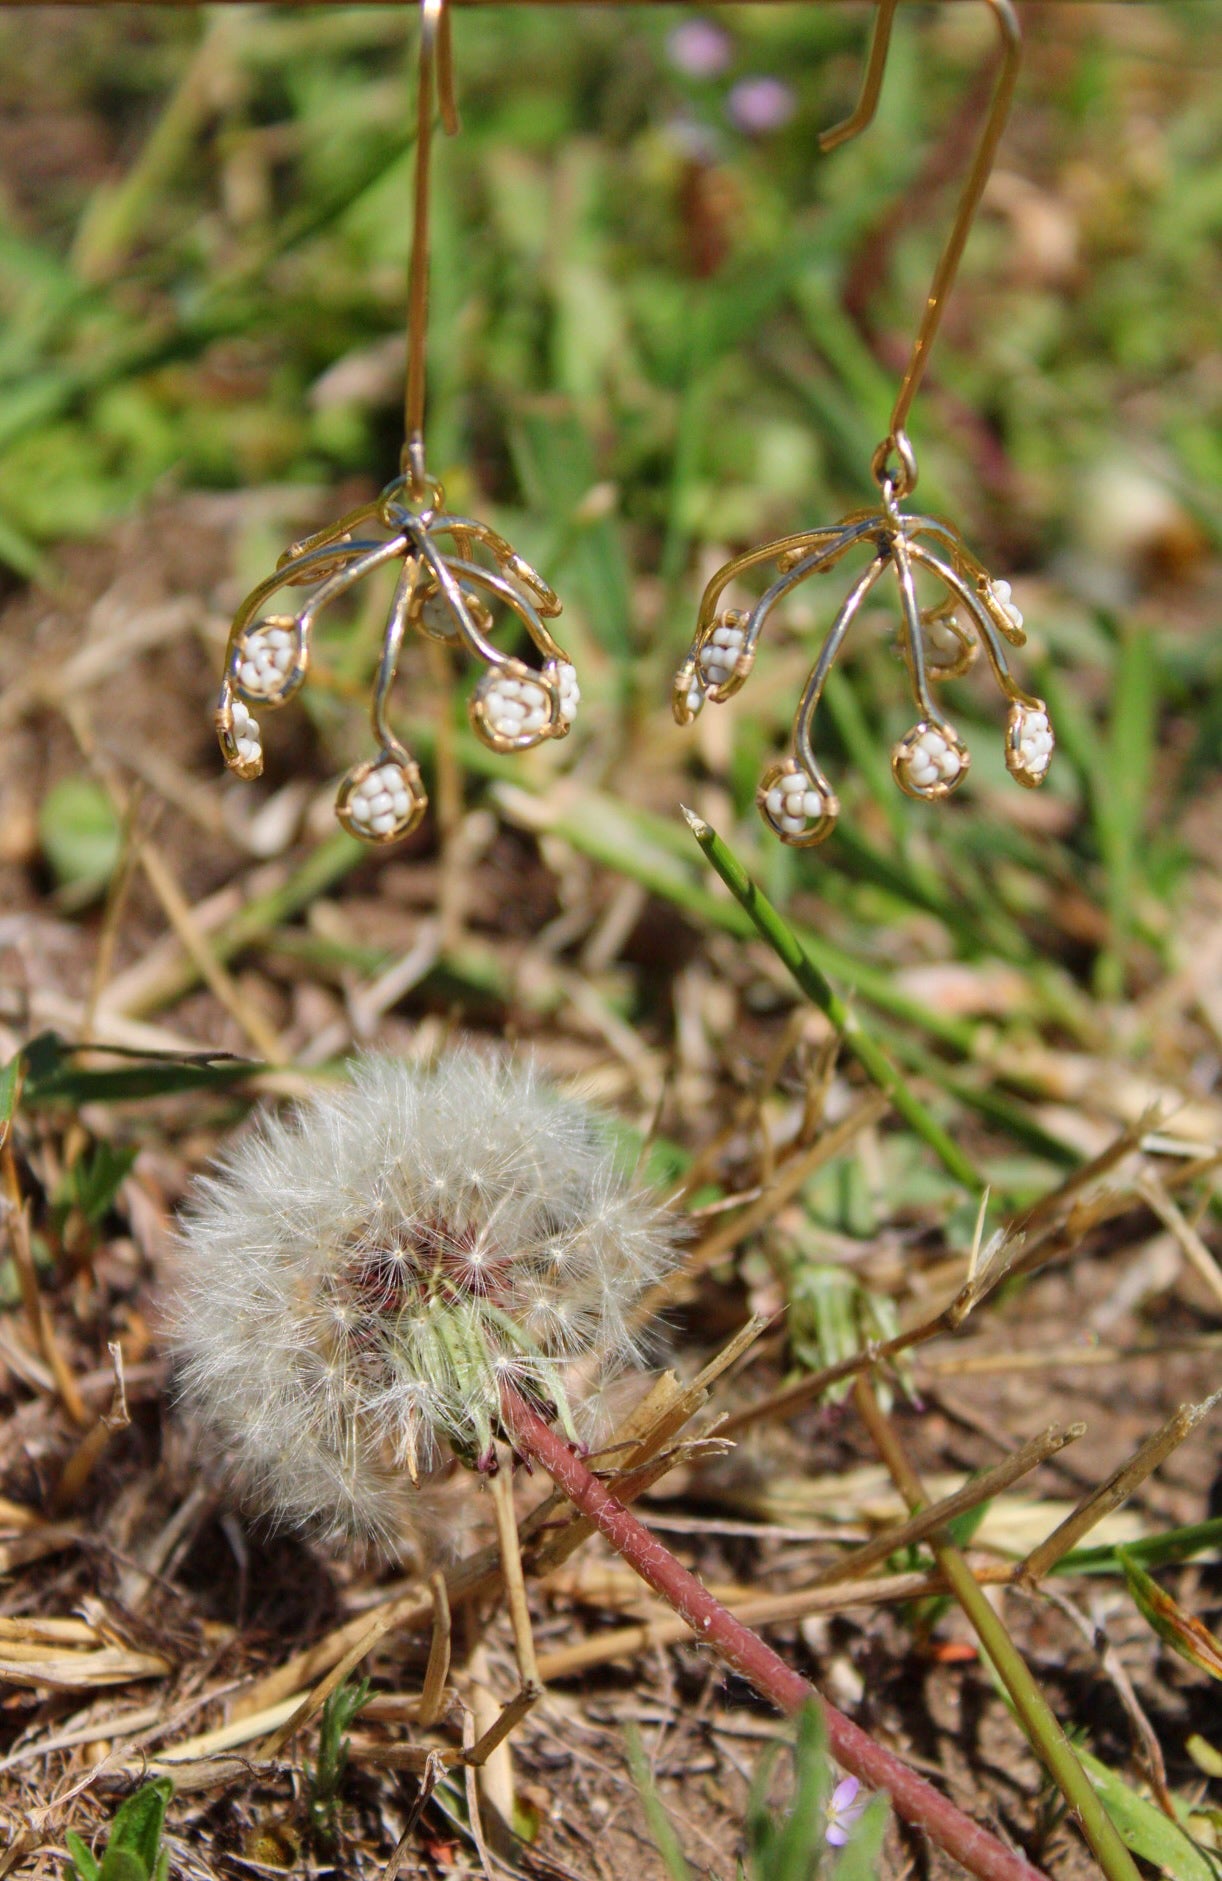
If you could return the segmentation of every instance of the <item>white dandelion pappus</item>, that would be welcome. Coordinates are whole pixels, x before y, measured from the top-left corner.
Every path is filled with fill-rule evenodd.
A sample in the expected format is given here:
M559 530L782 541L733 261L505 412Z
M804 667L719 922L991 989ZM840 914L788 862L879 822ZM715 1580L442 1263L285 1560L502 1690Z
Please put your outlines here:
M392 1554L421 1523L417 1483L455 1455L470 1465L487 1460L497 1431L502 1383L557 1411L571 1437L586 1423L596 1387L642 1355L632 1313L642 1294L676 1265L677 1224L621 1167L603 1119L584 1103L562 1096L528 1065L466 1049L449 1053L432 1072L380 1055L357 1060L350 1083L283 1115L267 1114L196 1185L181 1222L177 1281L167 1315L183 1401L206 1426L251 1502L280 1521L332 1535L359 1534Z

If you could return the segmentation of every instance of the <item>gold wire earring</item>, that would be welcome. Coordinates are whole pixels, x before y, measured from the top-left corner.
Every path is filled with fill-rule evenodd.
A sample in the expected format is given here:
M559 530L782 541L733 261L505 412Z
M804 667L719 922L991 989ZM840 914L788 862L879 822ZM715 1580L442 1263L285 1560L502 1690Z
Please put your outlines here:
M853 621L884 572L894 570L900 598L900 647L920 717L891 753L892 775L905 794L928 801L946 798L968 773L969 753L933 699L929 682L957 676L968 668L981 645L1010 707L1005 750L1007 768L1020 784L1034 789L1046 776L1055 742L1045 703L1019 689L1008 668L1004 645L1024 645L1023 623L1007 582L991 578L950 525L900 508L917 483L917 458L904 428L1009 114L1020 62L1021 34L1009 0L988 0L1000 30L1003 52L1000 78L947 243L936 268L921 322L892 413L889 432L870 465L881 496L877 508L853 512L833 525L787 536L735 557L713 576L703 595L695 637L674 681L673 710L679 724L689 724L707 701L722 703L739 690L751 671L761 631L776 606L808 578L831 570L858 544L875 554L841 605L807 680L794 721L791 755L765 770L755 801L764 819L783 842L805 848L828 837L840 812L837 799L813 751L812 724L830 670ZM821 148L831 149L866 128L877 104L897 0L880 0L861 96L851 116L822 136ZM773 562L778 576L750 609L721 607L722 596L739 575ZM940 583L942 598L922 608L916 594L916 569Z
M443 488L425 466L424 423L428 282L429 177L434 114L438 111L447 134L458 130L447 0L421 0L417 136L408 291L405 437L400 474L379 496L317 533L289 546L273 573L246 598L232 623L215 723L225 763L240 778L257 778L263 767L262 743L253 708L278 709L297 692L307 675L313 626L322 611L374 570L401 562L382 647L370 713L377 754L354 765L342 780L336 800L336 817L352 835L375 844L396 841L415 828L428 805L419 767L388 724L387 709L406 630L466 651L485 667L468 704L472 727L484 743L500 753L520 751L568 733L580 698L574 668L544 623L560 613L560 601L539 574L484 522L446 512ZM541 662L535 667L500 651L489 638L496 611L521 623ZM313 591L297 612L266 612L267 605L281 590L305 587Z

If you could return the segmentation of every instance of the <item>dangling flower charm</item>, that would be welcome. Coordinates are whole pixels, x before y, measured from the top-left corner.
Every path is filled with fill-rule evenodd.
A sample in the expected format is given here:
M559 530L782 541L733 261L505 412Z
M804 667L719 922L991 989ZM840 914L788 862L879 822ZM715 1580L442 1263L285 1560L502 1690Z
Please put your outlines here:
M558 598L537 572L485 523L446 512L441 485L428 480L413 494L413 478L407 473L388 485L377 499L287 550L271 576L248 596L233 621L215 720L225 765L247 780L260 775L264 756L253 708L276 709L289 701L308 675L312 630L321 611L382 565L400 564L371 705L376 754L352 767L339 785L336 814L348 832L372 844L397 841L417 826L428 804L418 765L389 728L386 712L406 628L469 653L486 669L469 701L470 720L479 738L497 752L523 751L569 732L580 699L574 668L544 623L561 612ZM518 619L540 660L537 667L501 652L490 639L496 607ZM308 601L294 613L263 611L274 596L289 588L310 588Z
M828 675L855 618L876 584L889 569L895 574L900 600L900 647L920 717L893 749L890 768L899 787L912 798L940 801L958 787L969 769L970 754L935 702L930 683L962 674L982 647L1001 690L1011 702L1006 738L1006 766L1024 787L1036 788L1047 775L1055 740L1044 702L1021 691L1010 674L1003 643L1020 648L1026 641L1021 614L1012 601L1009 582L992 580L952 528L932 518L900 511L916 482L915 458L906 435L898 430L876 453L873 468L882 495L878 510L854 512L835 525L786 537L749 551L726 564L706 586L694 640L674 679L673 710L678 724L689 724L707 702L721 704L741 688L751 670L762 629L778 604L809 577L831 571L855 546L870 547L874 556L841 605L805 686L794 721L791 756L765 770L755 799L764 819L783 842L802 848L829 836L839 812L837 799L813 752L812 726ZM771 562L778 574L752 609L722 608L722 597L739 575ZM943 598L928 608L918 603L913 572L919 569L942 585Z

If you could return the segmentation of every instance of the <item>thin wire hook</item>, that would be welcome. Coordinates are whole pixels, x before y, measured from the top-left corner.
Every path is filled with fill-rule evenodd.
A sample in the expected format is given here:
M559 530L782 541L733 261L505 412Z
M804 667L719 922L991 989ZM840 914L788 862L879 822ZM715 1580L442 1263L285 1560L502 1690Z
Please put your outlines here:
M434 111L439 110L445 134L454 135L460 128L454 89L451 19L447 0L421 0L418 68L417 139L413 197L413 226L408 278L407 315L408 350L405 401L405 440L402 466L412 497L419 498L428 487L424 458L423 430L425 397L429 266L430 175Z
M998 26L1002 48L1001 72L950 234L936 267L921 322L889 422L892 438L902 431L928 362L928 358L992 167L1011 107L1021 61L1021 30L1011 0L987 0Z
M916 482L915 463L904 427L921 381L980 202L1011 107L1021 59L1021 29L1010 0L987 0L997 22L1003 53L1000 75L947 243L937 264L923 315L891 415L889 433L875 457L875 478L890 477L891 457L901 460L895 494L908 495ZM875 117L889 51L897 0L879 0L859 98L851 114L819 137L820 150L828 152L860 134Z
M818 141L820 150L826 153L851 140L867 128L875 116L889 50L893 21L899 0L879 0L870 43L866 67L858 100L849 116L820 135Z

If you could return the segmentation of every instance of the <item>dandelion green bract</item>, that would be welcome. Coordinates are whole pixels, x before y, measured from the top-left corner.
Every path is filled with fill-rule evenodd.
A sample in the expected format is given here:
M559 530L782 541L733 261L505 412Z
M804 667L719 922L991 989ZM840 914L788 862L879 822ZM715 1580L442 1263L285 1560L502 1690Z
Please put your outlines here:
M498 1428L501 1387L509 1384L555 1410L571 1434L591 1421L598 1387L640 1355L631 1315L642 1293L674 1267L677 1234L673 1219L624 1171L604 1121L589 1106L561 1095L527 1063L459 1049L428 1070L376 1055L357 1060L350 1083L285 1115L266 1115L195 1188L184 1215L169 1323L183 1399L211 1432L252 1502L282 1522L365 1536L392 1553L419 1523L414 1486L453 1454L472 1464L487 1456Z

